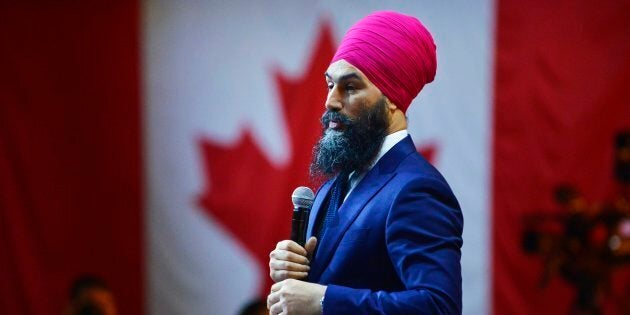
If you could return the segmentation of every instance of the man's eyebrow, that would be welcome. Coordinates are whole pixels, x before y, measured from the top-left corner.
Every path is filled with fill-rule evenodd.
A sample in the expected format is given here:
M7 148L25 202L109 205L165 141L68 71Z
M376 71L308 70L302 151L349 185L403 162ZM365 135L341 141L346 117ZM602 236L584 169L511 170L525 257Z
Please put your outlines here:
M352 79L362 80L360 76L355 72L352 72L339 77L337 81L343 81L347 80ZM329 72L325 72L325 76L330 79L332 79L332 77L327 73Z

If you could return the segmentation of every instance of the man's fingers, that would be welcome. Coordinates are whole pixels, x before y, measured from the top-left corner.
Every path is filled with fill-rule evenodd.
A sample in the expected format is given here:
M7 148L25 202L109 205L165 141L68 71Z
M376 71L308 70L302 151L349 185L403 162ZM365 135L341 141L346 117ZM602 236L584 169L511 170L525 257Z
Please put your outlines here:
M276 249L270 253L270 257L273 259L282 260L288 261L300 264L310 264L309 260L303 255L297 254L293 252L285 250L280 249Z
M276 283L271 286L271 290L272 294L274 292L280 291L285 285L289 285L290 286L295 280L288 279Z
M270 276L273 281L277 282L289 279L305 279L308 275L310 261L306 258L307 252L306 250L295 242L290 240L286 240L278 243L275 250L270 253L270 260L269 264L270 268ZM313 244L308 245L313 247Z
M274 259L272 258L269 263L269 267L276 270L284 270L291 271L308 272L310 269L309 265L304 264L300 264L284 260L280 260Z
M279 302L274 304L268 309L270 310L270 314L276 315L277 314L281 314L283 310L283 306L282 303Z
M295 242L291 240L285 240L278 243L277 244L276 249L279 250L284 250L293 252L300 255L305 256L307 255L307 251L301 246Z
M269 294L267 298L267 309L271 309L271 307L279 301L280 297L280 293L279 292L275 292L271 291L273 292Z
M275 270L270 272L270 275L273 281L281 281L289 279L303 279L307 277L309 273L305 272L292 271L280 270Z
M281 302L280 301L280 292L273 292L272 290L272 293L268 295L267 302L267 308L268 308L270 312L268 313L273 314L281 314L283 311L283 306Z
M307 256L311 257L316 247L317 242L317 238L313 236L309 238L305 245L305 249L307 252L308 253Z
M284 281L281 281L276 283L271 286L271 292L273 293L279 291L282 287L284 285Z

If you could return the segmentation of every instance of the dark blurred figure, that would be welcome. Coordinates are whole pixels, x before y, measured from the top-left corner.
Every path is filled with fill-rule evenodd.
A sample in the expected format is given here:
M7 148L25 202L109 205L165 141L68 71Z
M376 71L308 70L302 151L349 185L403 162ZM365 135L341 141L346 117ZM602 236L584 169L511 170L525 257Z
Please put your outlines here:
M630 184L630 131L625 131L618 134L615 140L615 175L618 181L626 185Z
M261 299L256 299L249 302L245 305L243 307L238 314L241 315L264 315L268 314L267 306L265 301Z
M117 310L112 292L102 279L91 275L85 275L76 279L72 284L70 288L70 302L63 314L66 315L117 315Z
M563 212L568 214L564 221L565 230L562 243L565 261L559 266L560 275L576 289L576 296L569 314L576 315L601 315L600 302L603 288L609 281L611 271L605 260L605 249L600 242L595 241L594 232L598 224L596 217L597 210L589 207L583 196L572 186L565 184L558 186L555 191L555 197L557 204L563 208Z
M612 280L617 276L623 276L618 271L630 262L630 132L624 130L615 137L614 179L620 189L614 199L603 202L588 203L585 198L572 184L560 184L555 188L554 197L560 211L554 213L547 211L527 214L524 218L524 229L521 246L527 254L537 254L543 257L543 272L540 283L542 287L546 286L552 276L560 276L574 288L576 294L569 315L602 315L603 301L607 298L612 298ZM630 314L630 299L615 302L617 310L624 314ZM630 292L630 286L617 289L623 292Z

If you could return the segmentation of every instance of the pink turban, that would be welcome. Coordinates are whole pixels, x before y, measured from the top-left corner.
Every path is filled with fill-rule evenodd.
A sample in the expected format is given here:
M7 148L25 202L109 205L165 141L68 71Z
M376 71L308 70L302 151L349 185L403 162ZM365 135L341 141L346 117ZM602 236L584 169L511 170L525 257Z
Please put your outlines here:
M351 64L363 72L373 84L377 86L385 96L405 113L412 101L422 89L424 85L433 81L436 73L436 46L430 33L415 17L391 11L383 11L371 14L361 20L348 30L331 62L331 63L342 59Z

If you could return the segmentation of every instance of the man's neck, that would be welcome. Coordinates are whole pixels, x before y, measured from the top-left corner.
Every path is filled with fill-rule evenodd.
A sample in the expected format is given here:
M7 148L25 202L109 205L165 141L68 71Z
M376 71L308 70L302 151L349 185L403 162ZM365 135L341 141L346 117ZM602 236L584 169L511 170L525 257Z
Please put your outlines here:
M389 126L387 130L388 135L390 135L400 131L408 129L407 128L407 120L404 113L400 110L399 109L395 109L391 114L390 119Z

